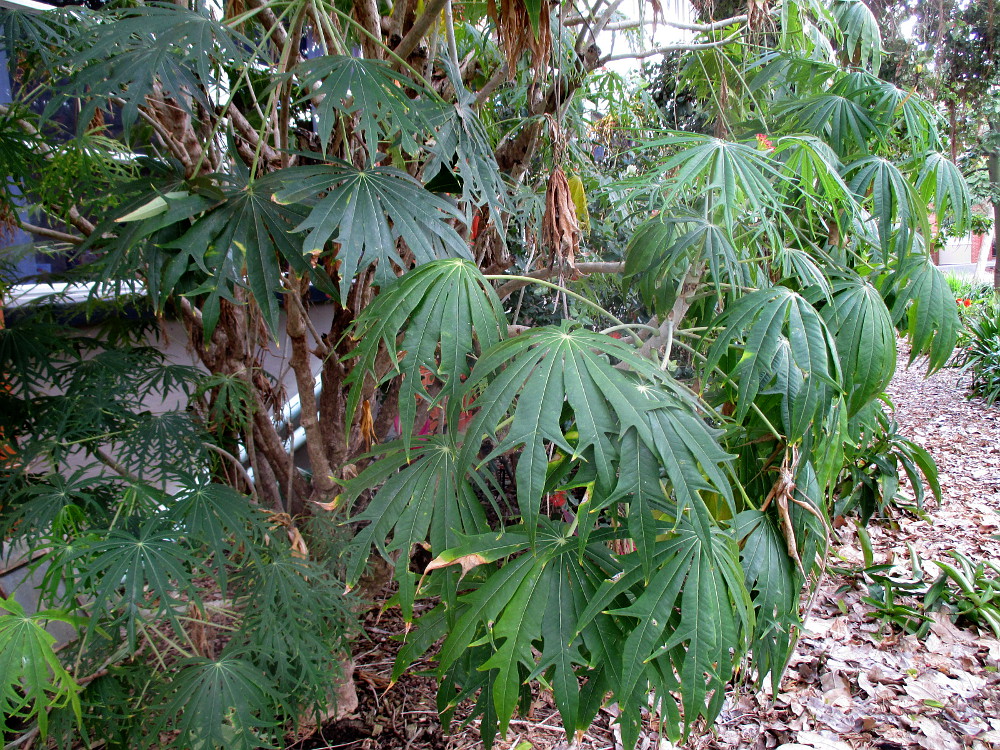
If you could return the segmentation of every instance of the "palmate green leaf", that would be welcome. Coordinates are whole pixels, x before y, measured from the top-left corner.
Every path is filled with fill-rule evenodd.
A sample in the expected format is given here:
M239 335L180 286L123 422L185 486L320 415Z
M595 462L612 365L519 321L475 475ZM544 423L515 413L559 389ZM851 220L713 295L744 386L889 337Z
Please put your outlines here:
M834 151L818 137L802 135L788 135L775 140L774 157L781 162L782 181L778 186L786 203L801 206L807 226L815 226L819 220L828 220L840 227L845 213L850 216L857 214L857 203L840 174L842 164Z
M317 134L325 152L334 126L341 116L357 115L359 129L365 141L369 165L375 162L379 141L400 139L405 151L415 154L431 131L431 118L444 106L433 92L379 60L341 55L326 55L301 62L288 74L298 81L304 92L293 104L298 105L310 104L314 107L317 120Z
M172 746L183 748L237 748L245 750L256 750L262 746L257 730L274 726L273 707L278 701L278 697L266 674L239 655L224 654L217 659L197 657L186 659L181 662L177 673L169 683L169 690L157 730L178 732Z
M892 309L893 320L898 326L906 315L906 320L904 329L911 343L910 364L923 355L928 356L928 373L933 372L946 365L953 353L958 337L960 321L954 300L954 296L942 272L925 258L915 258L904 265L892 281L897 297Z
M586 596L604 576L611 574L611 566L605 567L610 531L606 529L596 534L582 559L577 557L575 545L569 544L568 526L543 520L532 552L530 542L522 526L501 534L484 534L467 539L461 547L447 551L446 555L457 559L474 553L490 559L502 551L514 556L499 568L494 568L476 589L458 598L454 623L449 628L442 609L418 622L419 648L427 649L433 642L433 637L448 633L438 655L440 674L453 674L463 659L471 659L474 671L487 671L491 699L496 715L496 726L504 733L523 690L523 684L532 676L549 670L554 678L553 686L569 737L581 723L582 699L578 677L597 678L580 652L580 634L575 632L576 616L586 606ZM541 661L536 660L533 644L543 640ZM495 729L484 726L484 740ZM478 683L467 674L460 681ZM465 683L463 693L470 689Z
M879 115L882 122L890 122L901 132L914 152L921 152L940 149L942 145L939 132L942 118L929 100L923 98L863 71L855 71L849 75L865 79L876 92L873 108Z
M808 52L819 59L828 59L833 56L827 51L830 45L828 38L834 28L834 19L826 4L812 0L782 4L779 9L780 15L778 47L785 52ZM824 32L820 32L811 19L816 18ZM818 49L820 40L826 40L824 45Z
M91 525L110 522L110 514L108 510L119 488L117 479L95 478L92 466L85 466L70 472L28 476L26 482L5 499L5 516L0 523L0 531L5 539L16 530L17 535L33 546L44 546L43 539L49 535L59 538Z
M654 441L652 448L666 476L666 488L672 495L673 506L670 510L675 518L691 514L695 524L705 532L708 527L705 515L693 512L703 505L709 493L715 496L713 500L727 504L730 514L734 510L731 488L724 467L733 457L725 452L718 443L719 431L711 429L701 417L676 402L648 412L648 417ZM721 507L717 511L725 514L725 509Z
M832 60L807 58L793 52L766 51L747 68L749 89L750 93L759 94L765 92L769 96L779 95L783 98L788 97L792 91L798 90L804 97L827 89L830 80L838 75L842 69Z
M880 129L869 117L865 107L853 100L834 93L823 93L804 99L793 99L775 107L773 114L775 121L782 123L782 129L788 132L806 131L832 145L840 157L869 153L869 140L880 140Z
M234 557L229 550L239 550L251 558L256 557L258 545L268 530L265 514L244 495L230 486L209 482L203 475L174 477L182 485L169 502L166 514L172 525L183 529L186 540L194 547L202 545L212 553L209 564L224 597L227 589L228 567Z
M952 232L961 233L968 231L971 214L970 199L968 185L962 173L956 165L939 152L931 151L926 154L920 167L916 183L917 190L926 203L932 203L939 222L949 213L953 220Z
M680 390L672 391L671 381L651 362L637 356L633 348L613 338L579 328L568 320L559 327L536 328L496 345L484 353L466 383L466 396L476 396L477 413L469 425L457 464L464 466L476 462L483 436L495 437L499 424L514 405L513 419L508 432L497 444L495 454L524 446L516 471L518 507L529 534L535 534L548 463L545 442L551 442L568 455L579 456L595 467L599 485L609 489L614 485L619 438L631 427L650 448L654 445L653 433L644 413L670 399L681 404ZM562 420L564 407L572 412L578 435L577 443L571 446L563 435ZM610 364L609 355L623 361L650 384L643 385Z
M404 269L405 265L398 255L396 243L399 238L406 243L418 265L442 258L471 258L466 244L448 220L464 221L463 215L451 204L429 192L405 172L389 167L356 168L340 160L324 165L288 168L279 174L285 187L276 192L274 198L280 204L304 202L312 206L310 213L294 231L309 230L302 253L321 252L329 239L339 243L340 291L344 299L356 274L376 263L375 279L381 286L395 279L394 267Z
M640 224L635 230L626 248L624 274L625 282L636 287L643 302L658 314L662 314L673 306L680 282L692 262L689 253L678 251L678 244L675 240L679 229L677 222L667 222L657 217Z
M342 500L347 511L361 494L384 482L363 512L351 519L351 523L370 522L354 536L349 546L346 577L349 586L353 586L363 573L373 546L388 559L390 551L400 551L397 574L400 587L399 596L404 618L410 620L415 593L415 577L407 568L412 545L430 541L432 554L436 555L460 543L462 534L477 534L489 529L482 506L466 476L465 465L456 462L457 450L450 436L422 436L409 447L399 440L384 447L382 458L345 485Z
M177 605L200 604L200 595L194 580L198 564L185 545L178 543L179 531L159 516L135 521L135 530L111 529L104 534L92 533L84 541L74 557L84 560L85 580L82 585L94 592L93 610L125 628L130 648L135 648L137 641L137 622L148 618L140 611L150 610L170 623L176 634L183 631L175 610ZM96 627L99 617L92 620L92 627Z
M659 521L662 540L656 544L656 572L647 586L643 584L642 565L635 552L621 559L625 567L620 574L604 582L592 596L576 627L578 633L612 606L609 612L625 624L625 644L617 646L614 657L621 665L610 685L622 711L623 744L635 745L641 709L647 705L646 681L680 692L685 727L689 728L700 715L711 722L720 710L726 684L738 659L745 653L748 638L754 627L754 616L739 563L737 546L730 534L708 521L705 506L700 504L692 512L703 519L694 525L685 517L676 522ZM666 702L674 700L668 692L658 692L658 698Z
M79 626L79 620L61 611L47 610L28 615L20 603L12 597L8 599L0 598L0 697L0 734L18 731L20 722L36 720L42 737L47 737L48 710L70 705L78 723L82 721L79 695L81 688L62 664L54 650L55 638L45 630L47 622L60 621Z
M216 87L226 90L227 81L218 68L224 63L231 66L250 62L253 45L232 28L213 19L207 9L195 10L169 3L150 3L141 7L102 12L94 17L100 21L86 25L85 31L70 41L69 65L76 69L63 89L63 96L79 96L84 102L82 114L77 118L81 128L89 123L101 101L111 97L123 99L122 120L127 133L137 120L140 108L148 105L146 97L153 95L156 87L176 105L195 116L195 102L210 110L214 108L206 93ZM50 115L64 99L57 96L45 111Z
M638 226L626 249L624 276L626 283L636 285L644 302L661 316L667 313L673 305L682 282L691 267L706 262L718 294L722 294L721 282L725 280L737 286L745 285L747 275L732 241L726 230L699 217L686 215L672 216L662 214Z
M831 291L830 283L824 270L838 265L829 254L814 249L812 253L797 247L775 248L771 267L773 272L778 272L780 281L804 290L811 287L817 289L824 297L829 298Z
M270 199L270 193L283 180L281 171L261 180L248 181L245 174L234 175L221 203L196 220L180 238L162 246L181 250L167 266L162 283L164 293L172 292L183 273L195 265L210 278L198 291L209 291L216 300L237 285L245 285L253 295L273 336L277 336L279 308L278 297L285 292L282 280L282 265L286 262L296 274L309 275L327 292L336 291L320 269L314 269L306 259L302 246L290 233L308 215L303 206L277 204ZM211 316L206 315L205 336L209 337L213 329Z
M867 64L876 76L880 68L882 55L881 35L877 19L865 3L860 0L835 0L832 10L835 19L844 37L844 50L849 64Z
M875 288L859 279L836 283L831 303L823 308L822 313L829 329L833 333L842 371L851 375L845 382L849 412L853 414L883 391L895 372L896 360L896 336L891 317L882 298Z
M204 440L205 434L190 412L184 411L169 411L162 413L144 412L125 430L115 437L121 444L119 455L120 463L133 473L151 482L167 473L188 470L193 466L205 465L208 453Z
M781 177L770 157L756 148L756 144L728 141L700 134L672 133L644 144L645 149L677 148L681 150L643 178L622 184L634 189L637 197L648 193L663 210L670 211L679 202L692 195L702 196L709 201L711 220L724 226L728 235L733 235L737 221L747 212L760 218L767 217L762 230L776 240L780 226L790 226L779 194L771 183Z
M488 134L477 112L471 106L472 93L464 92L463 100L451 107L446 107L436 119L435 141L430 148L432 156L424 166L424 175L437 175L440 169L448 169L456 172L462 183L462 201L477 206L487 205L494 225L501 228L506 195L508 191L495 158ZM501 241L505 241L505 233L499 233Z
M52 7L44 13L39 13L13 10L5 8L0 9L0 24L3 28L3 37L0 44L6 51L8 60L21 56L38 56L39 64L43 71L54 69L66 53L66 41L79 33L79 25L87 20L86 16L82 16L73 10Z
M898 257L903 258L912 250L917 232L927 239L931 236L926 207L922 202L918 192L895 164L880 156L868 156L849 164L845 169L845 174L852 175L849 186L859 200L869 204L872 216L877 224L882 261L887 262L894 247Z
M424 264L387 285L355 321L350 335L359 343L349 356L358 360L345 382L350 386L346 420L350 423L360 400L365 377L372 376L380 383L402 374L398 401L401 437L407 447L412 438L418 395L430 403L454 397L460 390L462 378L470 373L469 359L476 354L476 347L484 351L499 342L506 332L506 321L502 305L493 288L473 263L462 260L441 260ZM421 384L421 368L428 368L442 384L438 396L432 399ZM390 353L390 368L384 374L375 371L382 346ZM400 351L405 352L400 360L394 355ZM397 339L405 331L402 343Z
M791 361L812 384L801 393L810 398L811 407L805 410L803 418L807 423L823 399L815 397L827 389L839 390L841 378L836 356L836 344L826 325L815 309L801 296L782 286L750 293L741 298L719 318L718 324L724 327L709 351L706 367L710 372L732 346L743 353L729 374L738 384L735 415L737 420L743 420L760 391L774 380L776 373L772 370L783 338L789 342ZM790 435L794 439L802 435Z

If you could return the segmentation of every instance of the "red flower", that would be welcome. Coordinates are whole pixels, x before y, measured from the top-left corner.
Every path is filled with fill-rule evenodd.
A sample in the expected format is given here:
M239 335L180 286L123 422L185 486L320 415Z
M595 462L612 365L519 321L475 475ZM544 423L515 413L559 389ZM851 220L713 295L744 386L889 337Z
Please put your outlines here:
M971 299L964 299L964 306L968 308L969 307L970 307L973 303Z

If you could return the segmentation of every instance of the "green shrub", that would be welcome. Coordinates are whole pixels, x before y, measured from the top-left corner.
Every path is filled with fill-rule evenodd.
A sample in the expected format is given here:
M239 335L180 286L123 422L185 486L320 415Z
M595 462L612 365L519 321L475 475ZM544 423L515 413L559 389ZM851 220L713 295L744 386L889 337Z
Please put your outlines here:
M969 374L971 393L985 399L988 405L992 405L1000 396L1000 303L993 301L982 306L979 314L966 321L966 338L956 360L963 372Z
M912 487L917 511L921 511L925 497L925 481L938 501L941 493L936 465L926 449L905 437L894 417L885 411L882 403L877 401L868 405L856 416L851 426L851 446L847 451L845 465L839 485L839 498L835 505L835 513L842 516L856 511L865 525L874 516L883 517L890 506L901 505L899 494L900 481L904 473Z
M195 369L169 364L156 350L64 329L41 309L0 330L0 369L10 387L0 391L0 433L9 441L0 457L0 537L8 550L27 550L35 568L42 612L26 612L14 598L0 599L0 734L23 730L52 738L66 748L102 740L115 747L271 747L299 718L328 710L341 674L340 662L353 620L333 563L341 550L330 534L307 553L302 535L285 513L263 508L252 499L215 479L221 468L217 452L208 449L212 437L191 407L204 377ZM57 652L46 627L55 620L74 626L75 636ZM179 395L186 408L149 410L168 393Z

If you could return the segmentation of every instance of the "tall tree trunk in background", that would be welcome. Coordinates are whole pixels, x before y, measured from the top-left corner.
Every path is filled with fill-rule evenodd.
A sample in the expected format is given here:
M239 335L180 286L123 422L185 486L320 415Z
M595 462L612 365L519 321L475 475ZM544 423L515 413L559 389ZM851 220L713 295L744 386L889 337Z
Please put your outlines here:
M951 147L951 158L952 162L957 163L959 149L957 119L957 106L955 100L950 100L948 104L950 137Z
M994 192L1000 187L1000 150L991 150L988 155L988 173ZM1000 202L995 197L993 203L994 225L994 230L993 247L1000 251L1000 243L998 243L998 230L1000 230ZM1000 252L997 252L994 267L993 283L996 290L1000 290Z

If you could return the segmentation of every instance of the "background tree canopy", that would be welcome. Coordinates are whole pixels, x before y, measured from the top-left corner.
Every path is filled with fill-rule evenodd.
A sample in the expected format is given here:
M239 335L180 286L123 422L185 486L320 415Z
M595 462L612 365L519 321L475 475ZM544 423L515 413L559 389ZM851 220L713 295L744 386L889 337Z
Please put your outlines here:
M802 599L823 569L832 513L878 514L900 473L936 485L934 465L920 448L895 438L880 399L896 365L897 332L935 369L949 360L959 326L953 295L928 257L930 207L964 229L971 213L964 177L942 151L939 112L915 92L885 80L878 19L861 0L795 0L728 8L698 4L692 40L630 54L672 56L657 84L605 70L601 31L675 23L654 3L637 22L618 16L619 3L494 3L249 0L224 5L123 2L33 15L1 12L18 95L0 114L1 166L31 203L35 224L5 216L88 257L75 274L110 289L138 281L155 315L179 318L203 370L170 365L119 324L88 336L70 334L46 308L20 317L0 333L3 435L12 442L3 477L4 540L45 552L44 612L26 616L11 599L0 621L4 729L147 746L264 747L279 742L285 727L327 704L351 619L342 586L371 594L379 569L391 570L392 604L412 623L396 674L430 649L437 664L442 715L471 699L489 747L539 680L552 690L569 738L615 700L626 745L634 743L651 688L661 702L664 733L675 739L718 713L737 668L776 685L795 641ZM262 367L262 353L287 339L302 417L289 426L278 381ZM79 636L56 657L42 625L61 617ZM147 397L177 393L177 410L148 411ZM311 310L329 304L332 323L320 331Z

